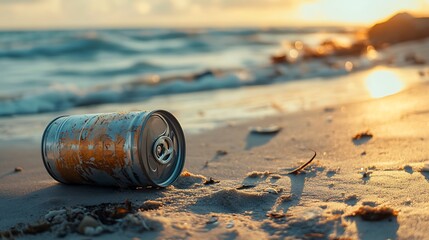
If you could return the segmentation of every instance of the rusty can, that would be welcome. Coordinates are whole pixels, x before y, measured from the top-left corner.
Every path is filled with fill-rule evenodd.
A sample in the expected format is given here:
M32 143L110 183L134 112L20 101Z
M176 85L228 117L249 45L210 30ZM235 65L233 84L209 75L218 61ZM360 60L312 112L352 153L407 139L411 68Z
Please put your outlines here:
M45 166L50 175L59 182L70 184L86 184L129 187L143 187L148 186L165 187L173 183L181 173L185 160L185 139L182 129L175 117L169 112L161 110L146 112L110 113L63 116L56 118L46 127L42 139L42 158Z

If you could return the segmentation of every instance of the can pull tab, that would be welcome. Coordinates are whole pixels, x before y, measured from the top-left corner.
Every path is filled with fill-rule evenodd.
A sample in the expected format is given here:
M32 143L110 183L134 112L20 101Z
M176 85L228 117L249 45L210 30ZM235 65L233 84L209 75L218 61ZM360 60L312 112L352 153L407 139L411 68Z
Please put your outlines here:
M160 163L162 164L166 164L172 159L173 155L174 148L172 140L167 136L160 136L155 142L153 146L153 155L156 160Z

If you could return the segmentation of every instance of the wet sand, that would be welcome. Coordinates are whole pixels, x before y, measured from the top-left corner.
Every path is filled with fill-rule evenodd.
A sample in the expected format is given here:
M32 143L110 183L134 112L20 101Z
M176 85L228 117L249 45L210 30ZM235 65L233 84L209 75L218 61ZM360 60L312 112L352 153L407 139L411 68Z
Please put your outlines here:
M265 118L250 122L207 131L201 134L187 136L187 146L186 173L172 186L162 189L142 189L136 190L100 187L62 185L56 182L48 175L41 161L38 141L2 141L0 145L0 230L5 234L11 234L10 228L16 226L16 234L26 238L43 239L61 236L67 239L94 235L112 238L220 238L224 239L243 238L354 239L425 239L429 222L429 174L424 167L429 161L429 104L429 84L420 84L401 93L384 98ZM362 205L376 208L387 207L396 212L376 221L368 221L355 214ZM281 131L275 134L260 134L250 133L249 128L257 126L267 127L272 125L281 126ZM315 160L297 176L286 173L312 157L312 150L318 152ZM84 215L92 215L95 225L89 224L88 231L78 231ZM99 210L106 211L111 208L114 215L101 217ZM352 140L357 134L367 132L368 136ZM221 181L204 184L210 178ZM21 167L23 171L15 171L15 167ZM34 226L29 231L28 224Z

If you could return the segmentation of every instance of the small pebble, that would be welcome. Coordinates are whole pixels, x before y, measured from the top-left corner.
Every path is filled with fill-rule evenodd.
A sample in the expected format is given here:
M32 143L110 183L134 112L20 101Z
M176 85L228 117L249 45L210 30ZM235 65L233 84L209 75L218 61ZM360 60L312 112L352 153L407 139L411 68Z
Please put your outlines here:
M78 227L78 231L79 233L87 235L87 230L88 231L88 233L95 233L96 231L96 227L100 226L100 224L97 220L90 216L86 215L82 220ZM88 230L87 229L89 228L93 228Z
M270 188L267 188L263 191L273 194L278 194L278 191L276 189L272 188L268 187Z
M103 228L102 226L99 226L95 227L85 227L84 230L84 235L91 236L96 236L102 233L103 232Z
M229 222L228 223L226 226L226 228L230 228L234 227L234 221L232 220Z
M16 167L14 170L14 172L19 172L23 171L23 168L21 167Z
M218 217L216 216L212 216L206 223L206 224L210 224L214 223L218 221Z

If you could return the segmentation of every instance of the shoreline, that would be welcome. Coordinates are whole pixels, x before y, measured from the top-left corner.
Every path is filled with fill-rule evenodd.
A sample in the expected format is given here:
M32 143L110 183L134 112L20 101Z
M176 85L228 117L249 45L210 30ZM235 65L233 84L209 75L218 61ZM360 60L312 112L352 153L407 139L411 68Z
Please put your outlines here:
M186 133L193 135L220 127L242 123L265 117L310 110L338 104L345 104L362 101L402 91L417 84L429 81L429 72L427 67L417 65L401 67L379 66L366 70L353 72L349 74L329 78L322 76L299 80L274 83L269 85L249 86L232 89L221 89L208 91L160 96L142 101L131 103L119 103L80 107L59 112L8 117L0 118L0 139L6 140L15 139L32 139L38 142L46 125L54 118L61 115L90 114L90 113L136 111L154 109L162 109L172 112L179 120ZM422 71L424 75L418 75Z

